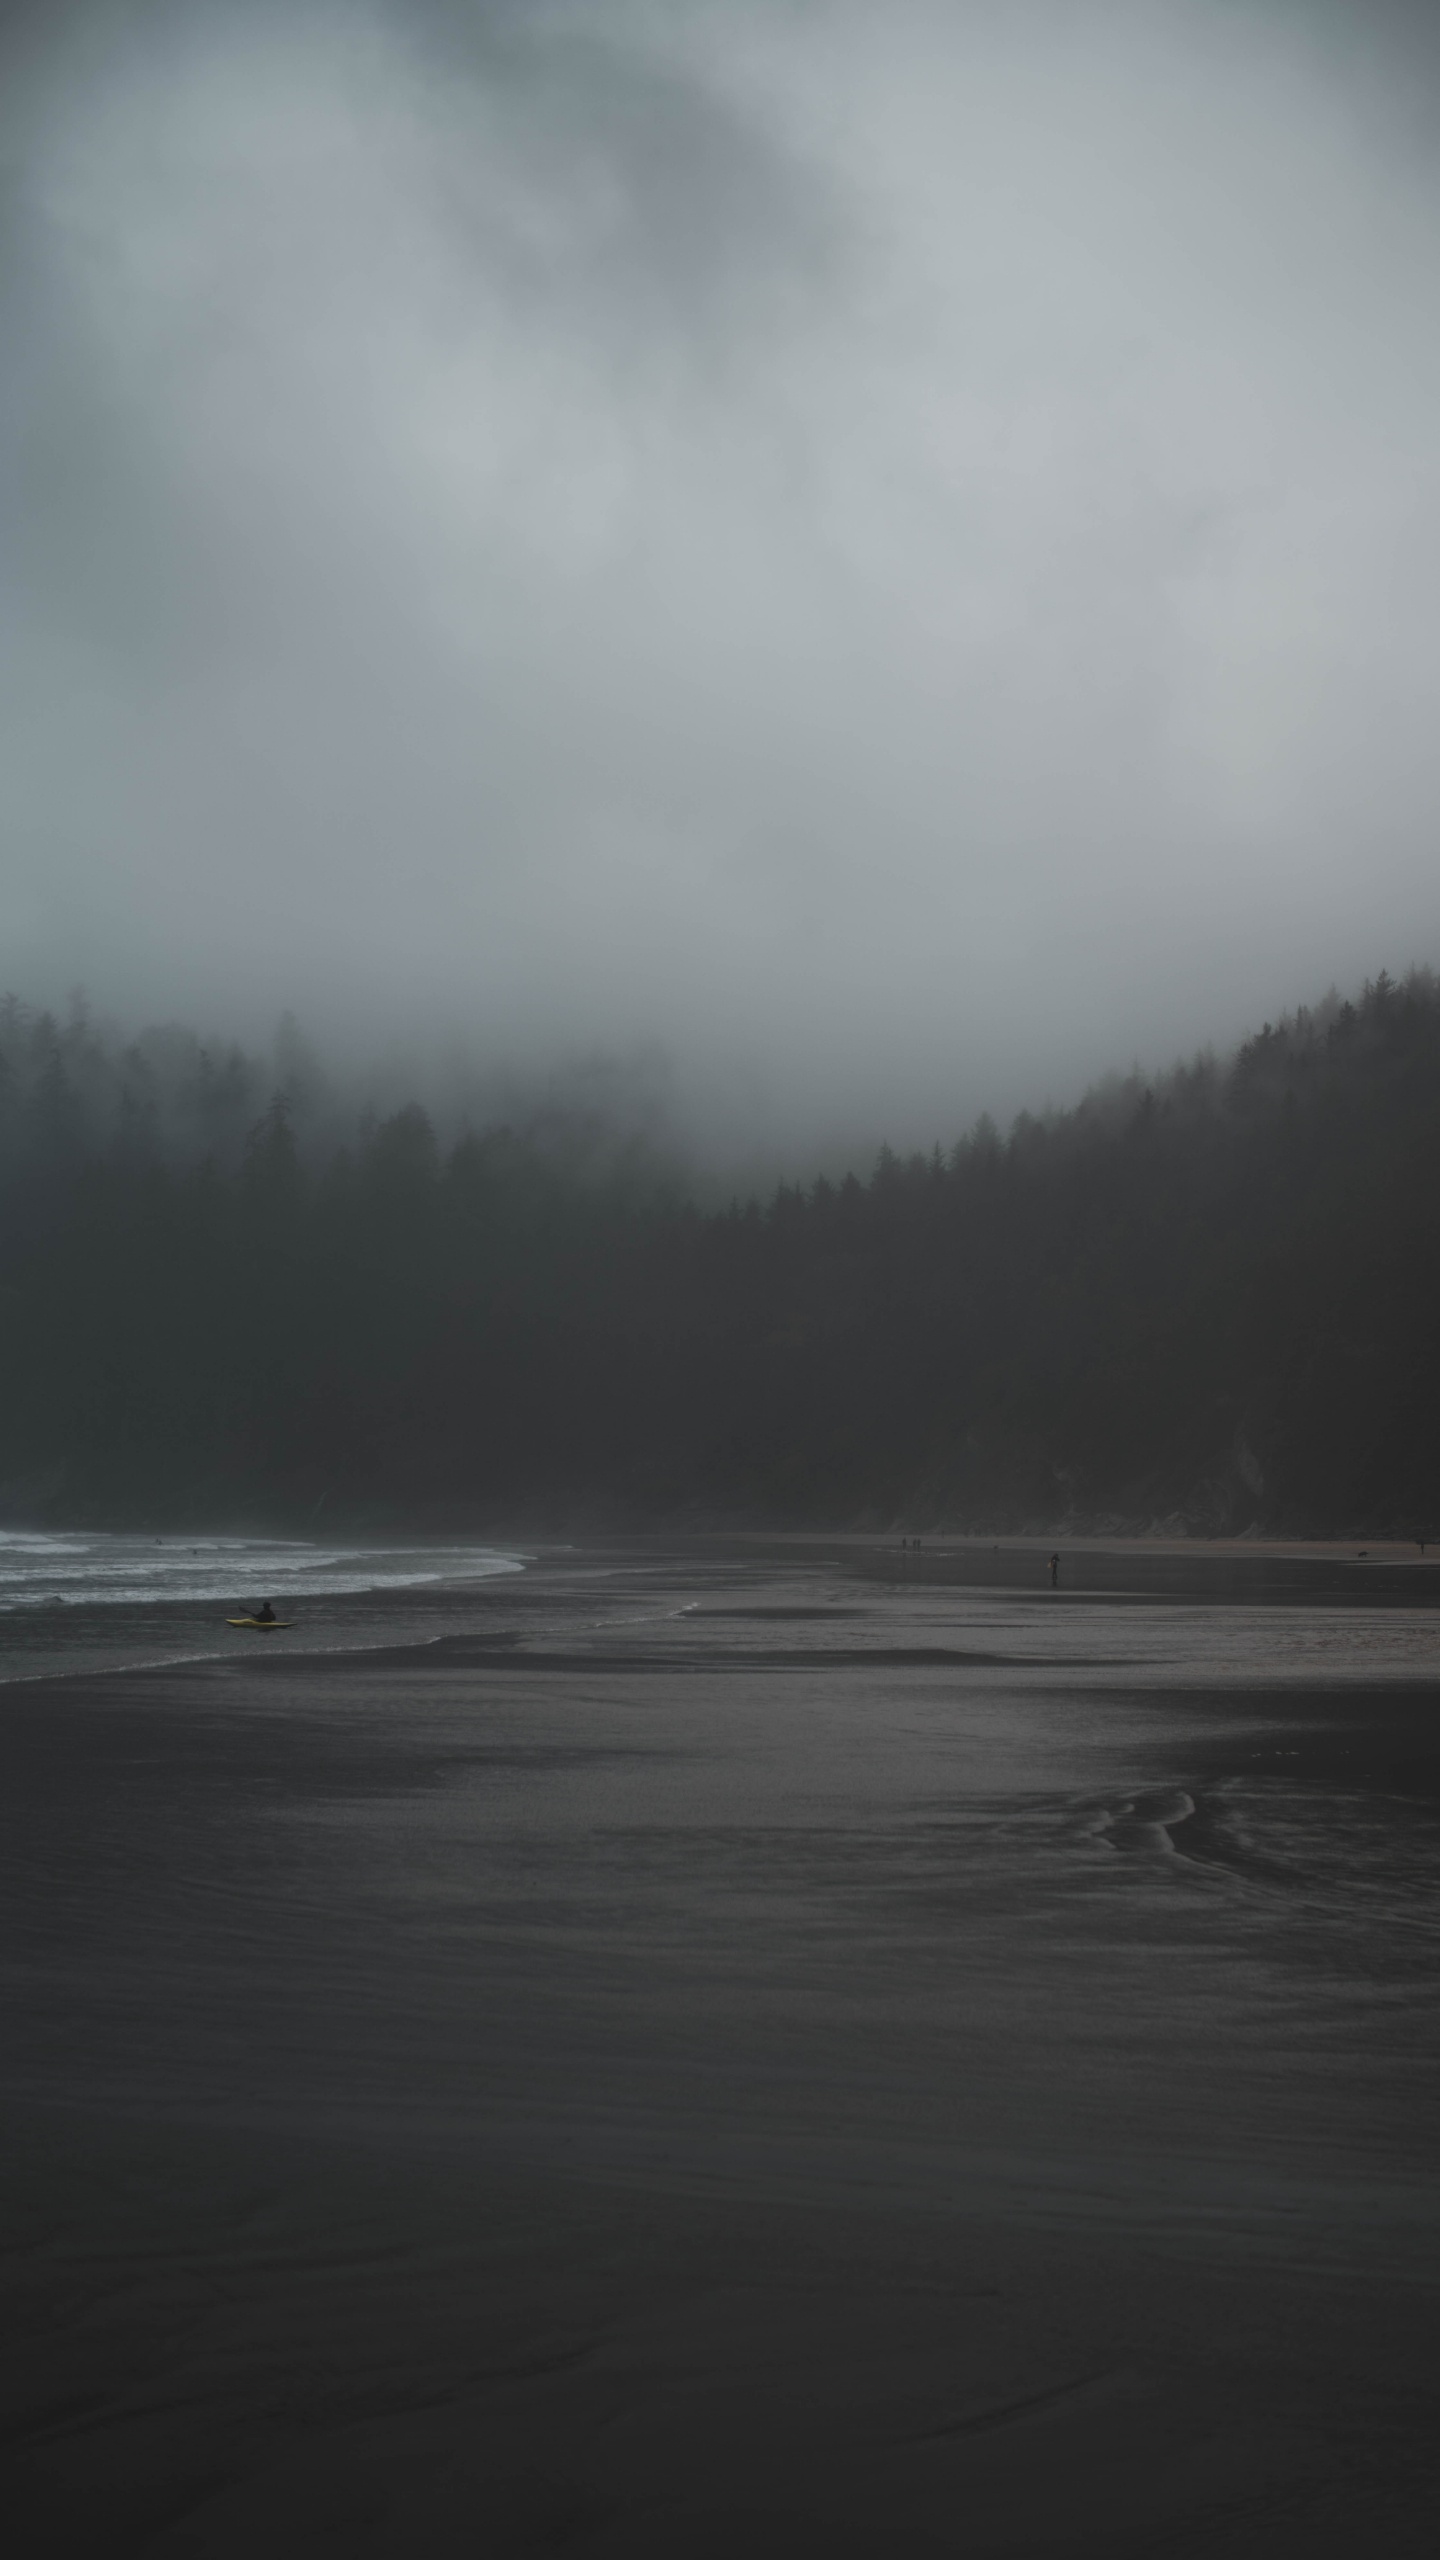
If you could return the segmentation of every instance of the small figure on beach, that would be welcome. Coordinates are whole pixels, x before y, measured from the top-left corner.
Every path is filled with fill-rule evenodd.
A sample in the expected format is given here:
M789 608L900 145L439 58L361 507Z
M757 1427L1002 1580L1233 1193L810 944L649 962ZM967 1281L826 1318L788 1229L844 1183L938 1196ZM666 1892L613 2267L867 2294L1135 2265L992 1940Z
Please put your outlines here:
M276 1614L268 1598L255 1610L254 1615L257 1624L271 1624L276 1623Z
M1054 1588L1058 1587L1060 1567L1060 1557L1057 1551L1050 1555L1048 1562L1050 1587Z

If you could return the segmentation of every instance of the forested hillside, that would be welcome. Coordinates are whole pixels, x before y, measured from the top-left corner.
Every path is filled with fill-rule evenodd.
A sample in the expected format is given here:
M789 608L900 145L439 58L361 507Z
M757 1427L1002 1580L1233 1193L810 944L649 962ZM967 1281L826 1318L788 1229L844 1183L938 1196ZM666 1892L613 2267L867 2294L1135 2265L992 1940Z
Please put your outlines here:
M965 1526L1440 1531L1440 989L1426 973L1267 1027L1232 1058L1122 1082L1001 1136L983 1121L946 1156L880 1159L868 1181L820 1182L718 1212L698 1208L663 1162L572 1115L469 1132L444 1149L417 1105L378 1122L312 1115L283 1072L172 1031L129 1045L11 1004L0 1021L0 1499L6 1516L539 1525L689 1519Z

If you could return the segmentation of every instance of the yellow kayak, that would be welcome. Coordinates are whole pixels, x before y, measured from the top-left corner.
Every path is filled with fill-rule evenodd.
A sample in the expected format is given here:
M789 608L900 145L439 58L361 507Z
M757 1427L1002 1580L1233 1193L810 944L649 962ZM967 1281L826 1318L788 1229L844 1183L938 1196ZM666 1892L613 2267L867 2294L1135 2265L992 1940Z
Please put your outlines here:
M252 1616L231 1618L226 1621L231 1627L251 1629L266 1632L289 1626L292 1622L282 1621L277 1619L267 1620L258 1619Z

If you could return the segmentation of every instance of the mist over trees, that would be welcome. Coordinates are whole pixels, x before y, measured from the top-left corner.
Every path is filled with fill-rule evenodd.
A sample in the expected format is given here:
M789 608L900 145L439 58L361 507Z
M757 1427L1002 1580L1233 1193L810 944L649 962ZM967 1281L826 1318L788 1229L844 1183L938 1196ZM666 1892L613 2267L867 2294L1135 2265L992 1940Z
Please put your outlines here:
M769 1200L707 1206L657 1144L572 1098L444 1134L417 1102L378 1115L337 1094L293 1028L266 1061L172 1028L127 1041L90 1021L0 1008L0 1505L9 1519L440 1523L514 1529L690 1520L967 1528L1440 1531L1440 990L1424 972L1268 1025L1230 1057L1112 1081L1072 1109L971 1130L947 1155L880 1157L869 1177L779 1187Z

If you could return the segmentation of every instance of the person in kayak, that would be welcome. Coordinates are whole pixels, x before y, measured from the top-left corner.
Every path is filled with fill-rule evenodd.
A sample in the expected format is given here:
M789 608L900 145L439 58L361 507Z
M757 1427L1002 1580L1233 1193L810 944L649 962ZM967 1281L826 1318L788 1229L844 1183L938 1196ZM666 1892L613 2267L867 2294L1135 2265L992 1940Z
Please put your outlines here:
M254 1613L255 1623L265 1625L276 1623L276 1614L271 1604L267 1598Z

